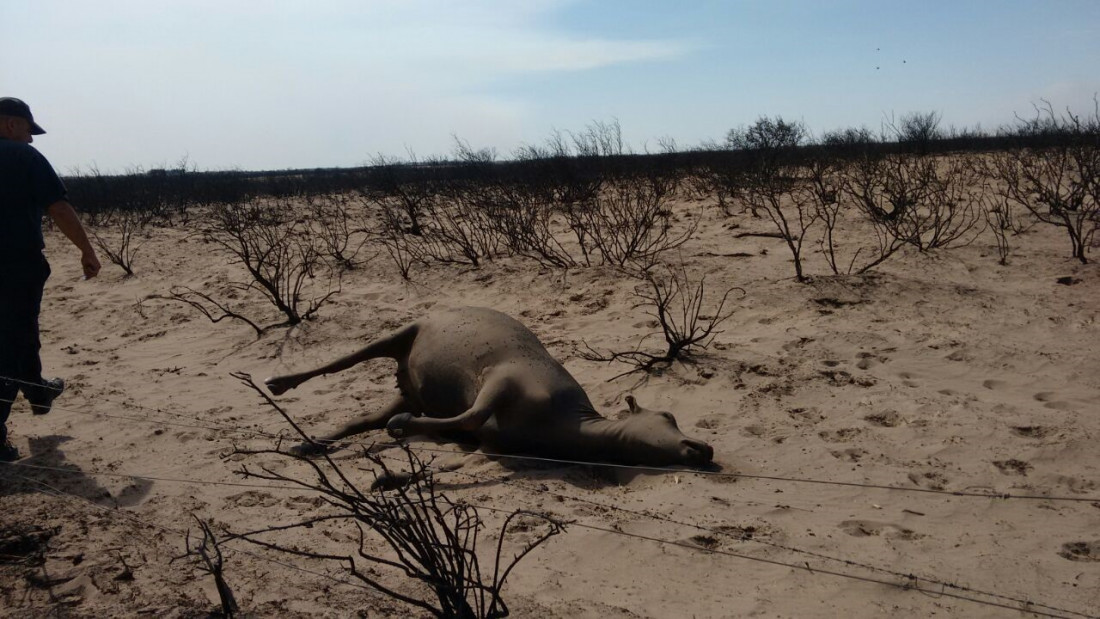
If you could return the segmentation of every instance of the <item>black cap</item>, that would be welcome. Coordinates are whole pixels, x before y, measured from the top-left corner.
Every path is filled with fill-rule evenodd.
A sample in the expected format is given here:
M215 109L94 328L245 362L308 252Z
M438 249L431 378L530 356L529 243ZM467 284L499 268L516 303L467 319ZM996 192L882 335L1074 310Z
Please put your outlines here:
M35 121L28 105L19 99L10 97L4 97L0 99L0 115L14 116L26 119L31 125L31 135L39 135L47 133Z

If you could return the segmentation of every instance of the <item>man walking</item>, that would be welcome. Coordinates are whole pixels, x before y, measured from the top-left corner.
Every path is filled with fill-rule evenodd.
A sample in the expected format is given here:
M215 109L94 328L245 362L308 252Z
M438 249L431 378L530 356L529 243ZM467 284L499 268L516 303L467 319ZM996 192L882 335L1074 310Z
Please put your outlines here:
M74 209L66 199L66 189L45 157L30 145L34 136L46 133L35 121L29 107L18 98L0 97L0 461L9 462L20 458L19 453L9 441L6 423L16 396L21 392L35 414L48 414L54 400L65 389L62 379L43 379L42 372L38 320L44 286L51 271L43 252L42 218L47 213L67 238L80 250L85 278L96 277L100 268L100 263Z

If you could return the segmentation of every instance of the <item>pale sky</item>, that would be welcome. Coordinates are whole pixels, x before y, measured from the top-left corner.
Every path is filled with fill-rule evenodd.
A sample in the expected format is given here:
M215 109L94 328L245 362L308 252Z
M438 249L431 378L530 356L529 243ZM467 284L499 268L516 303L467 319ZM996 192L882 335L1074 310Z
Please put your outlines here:
M581 131L591 122L619 120L627 144L636 152L659 150L658 141L670 137L683 148L723 138L728 130L767 115L802 121L814 132L861 125L877 130L884 117L916 111L940 111L945 125L998 127L1046 98L1057 108L1091 113L1100 85L1100 0L771 0L767 1L641 0L0 0L0 95L24 98L48 133L34 142L62 174L94 164L106 172L169 166L185 156L201 169L272 169L358 166L380 153L392 157L450 155L456 135L475 148L494 147L505 158L522 144L541 144L554 130Z

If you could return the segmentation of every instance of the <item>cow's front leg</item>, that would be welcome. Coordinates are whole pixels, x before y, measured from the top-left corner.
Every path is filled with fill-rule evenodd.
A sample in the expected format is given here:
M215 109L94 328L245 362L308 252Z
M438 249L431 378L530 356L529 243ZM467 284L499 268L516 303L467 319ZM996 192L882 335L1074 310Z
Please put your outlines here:
M295 447L291 451L299 455L313 456L328 452L332 449L332 444L344 438L372 430L385 428L388 422L395 416L408 413L413 410L410 403L404 396L400 396L383 408L377 411L363 415L333 432L323 436L306 441Z

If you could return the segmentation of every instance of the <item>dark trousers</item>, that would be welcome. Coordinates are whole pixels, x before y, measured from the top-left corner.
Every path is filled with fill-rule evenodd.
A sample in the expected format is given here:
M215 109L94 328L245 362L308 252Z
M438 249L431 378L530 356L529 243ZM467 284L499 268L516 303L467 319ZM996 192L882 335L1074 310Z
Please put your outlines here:
M15 259L0 257L0 440L6 438L6 422L11 410L12 402L19 393L39 395L35 390L42 381L42 367L40 357L39 316L44 286L50 274L50 267L44 256L40 254Z

